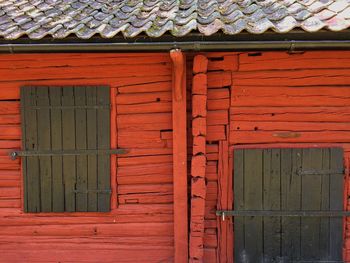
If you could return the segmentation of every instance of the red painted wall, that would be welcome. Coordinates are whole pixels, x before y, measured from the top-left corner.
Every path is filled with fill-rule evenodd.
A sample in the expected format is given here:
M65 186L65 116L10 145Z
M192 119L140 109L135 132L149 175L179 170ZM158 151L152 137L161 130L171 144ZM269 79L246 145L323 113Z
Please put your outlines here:
M232 221L228 220L224 222L214 216L216 208L226 204L230 205L232 201L232 183L231 178L232 162L228 171L224 169L222 163L227 161L231 162L233 147L260 147L279 146L283 147L320 146L328 146L339 145L345 148L345 164L349 168L350 152L350 51L320 51L290 54L285 52L203 54L209 59L207 76L208 80L207 119L207 164L206 169L207 189L205 221L204 256L204 262L232 262L233 258L232 251L233 242L232 237ZM350 263L350 232L348 219L346 225L344 248L344 259ZM349 190L347 180L345 186L346 194L344 201L346 209L350 209L348 202L348 196ZM222 151L227 140L229 144L228 153Z
M335 52L326 51L322 52L309 52L298 54L290 54L279 52L264 53L259 56L250 56L250 54L239 54L239 70L233 76L233 81L230 114L230 144L269 143L306 143L310 145L316 143L325 143L338 144L345 149L345 164L349 165L350 150L349 146L350 140L350 52L341 51ZM349 247L349 232L345 231L344 254L346 260L350 260Z
M168 54L136 54L32 54L30 55L0 55L0 62L0 256L0 262L172 262L174 254L173 226L172 159L171 76L171 63ZM129 153L117 159L117 195L119 206L109 213L26 214L22 212L20 160L12 161L6 156L11 148L20 148L19 86L28 85L100 85L115 87L117 138L117 146L129 149Z
M173 223L172 124L171 62L168 54L60 54L0 55L0 262L172 262L174 254ZM232 242L230 221L223 222L215 216L215 210L233 202L230 179L232 166L228 167L232 147L265 143L285 145L328 143L341 144L346 150L346 164L350 163L350 52L333 51L291 54L283 52L249 53L210 53L202 54L208 57L207 80L206 151L206 189L203 244L203 262L232 262ZM110 213L26 214L22 212L20 161L10 161L6 153L11 149L20 147L19 87L26 85L101 85L109 85L115 89L117 137L117 146L130 149L128 155L117 158L117 182L116 189L119 206ZM347 229L344 254L350 262L350 235ZM189 76L188 86L193 81Z

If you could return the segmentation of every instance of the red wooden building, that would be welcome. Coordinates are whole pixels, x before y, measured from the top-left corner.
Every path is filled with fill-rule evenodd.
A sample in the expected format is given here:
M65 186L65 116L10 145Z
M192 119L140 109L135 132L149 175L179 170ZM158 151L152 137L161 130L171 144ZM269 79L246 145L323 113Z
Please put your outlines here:
M350 4L349 0L247 1L180 1L48 0L26 1L10 0L0 3L0 262L286 262L350 262L349 198L350 134L350 28Z

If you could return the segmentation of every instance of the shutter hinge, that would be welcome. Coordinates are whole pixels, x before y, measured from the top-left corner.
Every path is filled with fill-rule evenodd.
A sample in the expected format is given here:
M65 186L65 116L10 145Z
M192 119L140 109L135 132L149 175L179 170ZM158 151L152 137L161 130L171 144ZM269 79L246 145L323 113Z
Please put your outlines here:
M104 155L121 154L125 154L128 152L126 149L122 149L118 148L120 149L100 149L72 150L44 150L24 151L16 150L9 153L9 155L12 160L16 160L19 157L25 157L46 156L65 156L86 155Z
M76 193L88 194L89 193L96 193L111 194L111 190L110 189L106 189L100 190L96 189L80 190L75 189L73 192Z
M101 105L58 105L60 106L52 105L43 105L39 106L33 105L29 105L21 106L22 109L35 110L46 109L53 110L57 110L82 109L109 109L111 108L111 104L104 104L106 105L99 104Z

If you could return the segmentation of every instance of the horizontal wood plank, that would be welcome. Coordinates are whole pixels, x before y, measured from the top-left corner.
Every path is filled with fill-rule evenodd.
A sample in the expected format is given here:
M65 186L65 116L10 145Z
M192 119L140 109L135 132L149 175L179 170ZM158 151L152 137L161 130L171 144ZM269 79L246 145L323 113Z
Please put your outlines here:
M325 107L321 106L311 107L307 106L299 107L291 107L287 106L275 107L264 106L254 107L249 107L243 106L230 108L230 116L231 120L244 121L277 121L300 122L350 122L350 107L344 105L341 107Z
M277 87L273 87L270 82L258 88L256 85L251 86L235 85L232 91L231 104L232 107L255 106L280 107L286 106L291 107L298 107L303 106L308 107L313 106L333 106L342 107L349 104L350 100L348 87L324 86L325 84L321 87L288 87L279 82ZM349 81L344 83L350 83L350 73L349 76ZM291 83L290 79L288 83Z

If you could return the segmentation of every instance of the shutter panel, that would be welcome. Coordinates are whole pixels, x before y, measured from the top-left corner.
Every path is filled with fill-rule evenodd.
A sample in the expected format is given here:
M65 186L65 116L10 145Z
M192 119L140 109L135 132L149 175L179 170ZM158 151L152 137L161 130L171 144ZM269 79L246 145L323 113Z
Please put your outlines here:
M76 190L80 192L76 192L76 211L88 211L88 204L87 206L88 198L87 193L82 192L87 188L87 157L86 155L76 156L76 170L77 174L76 179ZM76 148L80 150L87 149L87 138L88 134L87 127L87 109L78 108L75 113L76 121L75 138L76 136ZM86 92L86 88L82 87L75 87L75 105L79 106L83 106L87 104Z
M47 87L43 87L36 90L36 96L37 106L39 107L43 106L43 108L37 111L37 129L38 149L46 151L51 149L51 129L50 120L49 99L49 90ZM51 158L47 156L39 156L39 170L40 190L41 212L50 212L52 209L52 185Z
M311 217L306 215L297 217L269 216L274 211L343 211L343 150L339 148L305 148L303 149L257 149L235 150L234 155L234 211L246 210L253 211L266 211L268 216L254 215L234 218L235 262L282 262L298 261L317 262L323 260L329 262L342 262L342 217Z
M98 176L98 182L97 186L98 192L98 207L99 211L104 212L109 211L110 207L110 192L104 192L105 189L110 189L110 160L109 156L101 155L98 155L98 168L99 174L107 175L109 176ZM109 136L110 128L110 109L106 108L101 108L97 113L97 134L98 142L97 140L99 150L106 150L110 148L110 134ZM99 104L103 105L110 100L110 92L98 88L97 93L97 99ZM106 131L108 131L108 136L105 135Z
M22 148L31 151L38 150L37 129L37 115L34 106L36 106L36 89L31 87L25 89L21 89L22 131ZM26 191L25 190L26 195L24 199L25 203L25 210L29 212L41 212L40 197L40 185L39 162L39 157L35 156L31 156L29 157L23 158L22 164Z
M62 88L62 104L65 108L62 109L62 150L70 150L75 149L76 134L75 133L75 110L71 107L75 105L74 104L74 88ZM65 211L70 212L74 212L76 207L75 206L75 200L76 192L75 194L76 174L76 156L63 156L63 177L64 189L65 207Z
M95 150L110 150L110 92L108 87L21 87L22 128L23 138L22 147L28 154L22 158L22 163L24 178L24 188L25 212L51 212L98 211L105 212L110 210L110 155L105 153L96 153ZM40 154L29 154L34 151Z
M88 149L97 149L98 144L97 141L97 109L87 109L87 145ZM88 155L88 189L97 189L97 173L95 172L98 168L97 159L97 155ZM97 104L97 89L90 87L86 88L87 101L87 105L89 106ZM97 211L98 208L97 203L97 192L88 192L88 211Z
M51 114L50 127L51 125L51 149L57 151L63 150L62 123L62 110L58 107L62 106L62 88L51 88L49 93L50 103L53 107L50 112ZM52 212L61 212L65 211L65 199L64 192L65 190L63 176L63 156L52 156L52 193L53 203Z

